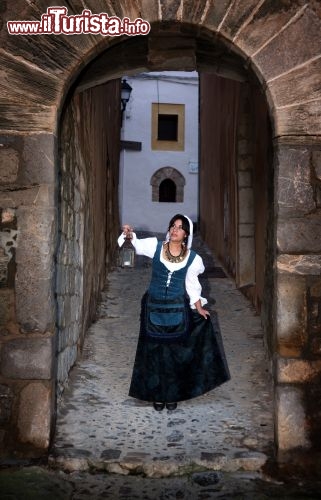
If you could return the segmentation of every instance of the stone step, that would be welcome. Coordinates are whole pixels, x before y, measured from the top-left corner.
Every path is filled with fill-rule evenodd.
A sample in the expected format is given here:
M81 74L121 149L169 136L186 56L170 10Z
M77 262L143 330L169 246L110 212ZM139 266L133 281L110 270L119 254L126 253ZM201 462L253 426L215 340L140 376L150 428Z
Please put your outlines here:
M56 453L50 455L49 460L49 466L55 469L59 469L68 472L95 470L126 475L142 474L147 477L161 478L189 474L193 472L204 470L209 470L227 472L247 471L250 472L259 472L265 464L268 458L264 453L256 452L236 452L230 455L219 453L202 453L200 459L187 460L183 458L180 460L173 460L173 458L165 458L161 460L156 460L149 456L142 457L140 453L134 453L126 457L122 460L108 459L103 459L100 457L86 456L88 452L81 450L71 450L67 452L56 450Z

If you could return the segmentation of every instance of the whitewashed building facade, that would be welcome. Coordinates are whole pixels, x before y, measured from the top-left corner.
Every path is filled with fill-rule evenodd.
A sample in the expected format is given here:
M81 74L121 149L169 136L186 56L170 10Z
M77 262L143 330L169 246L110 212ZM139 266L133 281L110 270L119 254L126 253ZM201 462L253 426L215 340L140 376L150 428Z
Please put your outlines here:
M154 72L125 77L126 81L132 88L131 96L123 114L122 127L122 149L120 159L120 178L119 191L120 219L122 223L128 223L138 230L157 232L165 232L170 218L177 213L186 214L196 223L198 215L198 121L199 93L197 72Z

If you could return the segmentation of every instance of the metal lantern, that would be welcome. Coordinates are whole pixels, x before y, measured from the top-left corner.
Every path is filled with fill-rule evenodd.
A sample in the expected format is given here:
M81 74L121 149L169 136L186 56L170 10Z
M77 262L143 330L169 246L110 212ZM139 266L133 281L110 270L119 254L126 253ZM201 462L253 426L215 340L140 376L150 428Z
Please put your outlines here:
M126 237L124 242L120 250L120 266L124 268L130 267L128 268L130 268L134 267L135 259L135 249L131 242L131 236L129 233Z
M121 125L123 122L123 115L125 111L127 103L128 103L132 90L132 88L127 82L125 78L121 83Z

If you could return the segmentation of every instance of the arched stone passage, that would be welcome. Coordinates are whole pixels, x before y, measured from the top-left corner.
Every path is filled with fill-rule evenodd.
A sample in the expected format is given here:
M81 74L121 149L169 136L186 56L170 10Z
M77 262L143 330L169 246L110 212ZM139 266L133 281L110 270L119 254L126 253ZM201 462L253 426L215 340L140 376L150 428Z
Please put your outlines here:
M160 198L160 187L163 182L169 179L173 182L176 188L176 195L174 201L180 203L184 201L184 191L185 179L183 175L176 169L172 167L163 167L155 172L152 177L150 183L152 187L152 201L157 202L161 201Z
M59 118L67 93L82 69L92 61L77 83L79 91L118 77L126 70L198 69L242 80L256 74L266 95L271 116L275 164L274 200L275 204L274 224L276 236L273 257L275 274L272 352L276 391L276 442L281 450L302 447L313 447L320 428L318 386L320 367L320 273L321 254L320 211L321 92L319 82L321 65L320 26L320 6L315 2L259 2L252 0L241 7L238 2L205 2L141 1L133 2L117 1L105 7L109 15L140 17L153 23L149 37L137 37L128 41L84 35L74 36L10 36L6 30L6 21L16 19L27 20L38 19L48 3L2 2L1 63L4 72L1 82L0 113L1 147L0 151L1 213L1 231L7 230L7 223L17 234L17 247L10 261L11 271L0 273L14 278L1 288L1 302L5 305L1 314L1 393L8 402L2 422L2 450L23 445L44 450L48 447L54 418L56 321L54 274L57 239L57 138ZM68 4L71 13L79 13L79 2L71 0ZM20 363L21 348L28 355L28 363ZM43 402L41 416L37 411L39 400ZM85 4L95 12L94 1ZM9 223L6 216L9 210L12 215Z

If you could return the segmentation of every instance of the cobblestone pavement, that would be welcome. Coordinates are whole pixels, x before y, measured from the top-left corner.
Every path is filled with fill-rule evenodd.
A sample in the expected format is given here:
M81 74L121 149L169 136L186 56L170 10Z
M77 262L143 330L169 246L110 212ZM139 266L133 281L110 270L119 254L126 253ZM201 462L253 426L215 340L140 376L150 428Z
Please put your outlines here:
M218 471L195 472L187 476L155 479L138 476L101 473L91 474L87 472L75 472L68 474L61 471L54 471L36 467L32 467L13 471L0 471L0 500L101 500L105 499L114 500L203 500L207 499L264 500L298 500L302 499L319 500L321 490L319 485L306 481L292 481L292 483L262 479L257 472L247 473L243 472L226 473Z
M100 307L98 320L89 330L82 357L72 371L69 383L59 405L56 436L50 463L66 470L85 470L91 467L124 474L131 473L143 473L150 477L164 477L179 472L190 471L192 467L204 467L225 471L247 470L252 471L260 470L272 450L273 436L271 384L267 362L264 355L263 336L259 318L249 303L235 287L233 281L228 278L218 278L209 273L202 281L203 288L212 308L215 299L232 380L203 396L179 404L176 411L155 412L151 404L127 397L139 328L140 300L149 282L150 270L150 261L143 257L137 257L137 267L130 269L117 268L110 274ZM212 256L198 240L198 251L202 254L206 266L213 269Z
M196 249L202 256L209 272L205 273L202 282L204 294L209 300L210 309L215 308L218 313L232 379L221 387L201 397L179 404L177 411L157 413L147 404L132 399L127 396L137 339L140 299L149 282L150 266L147 259L139 257L135 269L115 269L109 276L99 310L99 319L89 330L82 357L72 371L69 383L59 404L56 436L49 460L49 466L12 468L0 471L0 500L101 500L177 500L233 499L256 500L281 499L306 499L315 500L321 498L321 482L315 477L303 477L292 469L283 473L271 467L269 461L273 456L273 439L271 382L263 345L263 337L259 318L249 303L237 290L230 278L219 278L212 272L214 263L211 255L200 241L196 239Z

